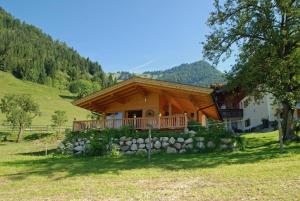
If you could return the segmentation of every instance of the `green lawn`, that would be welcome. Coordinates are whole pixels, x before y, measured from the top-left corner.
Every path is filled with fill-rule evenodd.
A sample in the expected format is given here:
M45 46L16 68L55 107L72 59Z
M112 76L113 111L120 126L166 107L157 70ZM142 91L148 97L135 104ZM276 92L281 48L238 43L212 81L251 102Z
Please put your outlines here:
M58 89L30 82L17 79L10 74L0 71L0 98L6 94L19 93L24 93L31 94L39 105L41 110L42 116L34 119L33 125L50 125L51 116L55 110L63 110L67 112L69 123L68 121L68 125L71 125L73 118L82 119L86 119L86 117L89 112L74 106L70 103L75 96L67 91L59 91ZM5 120L5 116L0 112L0 125Z
M118 158L102 157L69 157L53 154L45 156L44 151L46 145L51 150L57 142L46 140L36 140L30 141L31 137L19 144L9 142L0 144L0 200L128 200L264 200L300 200L300 144L290 144L285 147L285 153L280 154L278 150L277 132L261 134L245 134L246 150L237 152L172 155L155 155L149 164L145 156L122 156Z

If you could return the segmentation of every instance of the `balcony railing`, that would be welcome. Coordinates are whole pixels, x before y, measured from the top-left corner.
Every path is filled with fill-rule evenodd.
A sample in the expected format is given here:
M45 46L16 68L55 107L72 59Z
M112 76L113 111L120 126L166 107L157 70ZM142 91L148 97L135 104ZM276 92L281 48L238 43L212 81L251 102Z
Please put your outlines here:
M182 129L187 128L188 119L186 114L177 114L179 115L167 116L150 117L134 118L110 119L100 120L94 120L74 121L73 124L73 131L79 131L91 129L117 128L119 128L123 126L130 126L135 129L141 130L145 130L150 128L151 127L155 129Z
M242 118L243 116L243 109L221 109L219 110L222 117L225 118Z

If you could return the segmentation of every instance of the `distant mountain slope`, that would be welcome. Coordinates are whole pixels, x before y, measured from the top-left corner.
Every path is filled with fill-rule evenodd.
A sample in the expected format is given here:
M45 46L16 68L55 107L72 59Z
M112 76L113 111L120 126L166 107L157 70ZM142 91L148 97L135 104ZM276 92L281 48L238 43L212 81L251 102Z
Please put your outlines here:
M67 89L71 82L81 79L96 83L101 88L105 87L113 83L113 80L106 76L97 62L93 62L88 59L81 56L74 49L69 47L64 43L57 40L53 40L50 36L44 33L38 28L20 21L21 20L15 18L0 7L0 70L12 73L17 78L51 86Z
M70 103L73 99L75 95L67 91L62 91L58 89L35 83L27 81L24 81L17 79L13 76L11 74L0 71L0 99L6 94L10 94L14 93L21 94L31 94L36 102L40 105L41 117L36 117L33 121L33 125L51 125L51 116L55 110L65 110L68 117L68 121L67 126L71 126L74 118L81 120L87 119L87 116L90 112L81 108L74 106ZM0 127L5 119L5 115L0 112Z
M148 71L141 74L134 74L127 72L119 72L114 74L117 80L124 80L136 75L156 79L164 80L169 81L181 83L202 86L209 86L212 84L220 83L224 83L225 79L224 74L215 68L211 66L208 62L204 61L197 61L197 62L186 64L182 64L167 70L161 71Z

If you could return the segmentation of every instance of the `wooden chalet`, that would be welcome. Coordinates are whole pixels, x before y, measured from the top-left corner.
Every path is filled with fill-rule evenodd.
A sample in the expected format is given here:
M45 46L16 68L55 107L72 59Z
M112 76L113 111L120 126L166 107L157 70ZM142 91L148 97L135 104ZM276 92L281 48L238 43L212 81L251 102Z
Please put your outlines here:
M192 119L198 121L205 127L207 123L207 118L218 120L221 118L219 114L218 109L212 97L212 89L163 81L156 80L138 77L134 77L127 80L120 82L115 85L72 102L72 104L96 113L102 114L101 120L85 120L81 121L75 120L73 123L73 130L76 131L93 128L117 128L122 126L129 125L136 129L148 129L150 126L155 129L183 129L187 128L188 121Z

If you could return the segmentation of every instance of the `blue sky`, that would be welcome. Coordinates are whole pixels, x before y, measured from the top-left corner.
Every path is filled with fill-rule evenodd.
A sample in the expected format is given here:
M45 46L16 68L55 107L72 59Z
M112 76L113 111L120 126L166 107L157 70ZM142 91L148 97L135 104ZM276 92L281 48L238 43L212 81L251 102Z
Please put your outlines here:
M77 50L82 56L88 57L94 61L98 61L106 72L125 71L138 72L138 73L149 70L160 70L169 68L184 63L189 63L202 59L202 51L201 42L205 41L205 35L209 33L209 29L206 24L206 21L213 8L213 0L96 0L13 0L0 0L0 5L6 10L14 16L30 24L35 25L54 38L65 42L70 46ZM222 71L230 69L231 60L220 64L216 67Z

